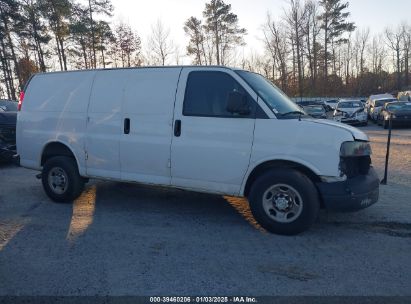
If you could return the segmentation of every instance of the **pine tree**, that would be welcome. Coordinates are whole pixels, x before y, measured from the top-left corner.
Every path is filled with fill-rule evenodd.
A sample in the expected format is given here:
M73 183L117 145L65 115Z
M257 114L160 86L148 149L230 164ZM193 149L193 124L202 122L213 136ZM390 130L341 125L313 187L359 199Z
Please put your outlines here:
M38 0L39 2L41 12L43 16L47 21L50 28L54 35L56 42L57 51L61 70L67 70L67 59L66 48L65 43L69 35L69 26L68 19L72 14L72 9L73 5L71 0Z
M244 44L243 37L247 32L245 28L240 28L238 24L238 16L231 12L231 4L226 4L221 0L211 0L211 2L206 4L205 10L202 12L206 20L204 28L212 34L213 38L213 45L215 49L216 61L217 65L224 64L226 63L228 53L236 46Z
M343 33L354 31L355 27L354 22L348 22L347 19L351 13L347 12L343 12L349 7L349 2L342 3L342 0L320 0L319 4L323 9L323 13L318 17L321 22L321 28L324 32L324 78L327 82L328 71L329 55L329 45L332 44L332 51L334 51L334 45L346 42L347 39L343 37ZM335 57L335 54L332 55Z
M70 39L75 43L74 48L71 49L71 53L78 57L82 58L83 64L77 64L78 67L83 67L87 69L93 67L93 59L89 58L89 51L91 48L91 33L89 19L89 13L88 8L77 4L72 7L72 13L70 17L70 24L69 28L70 32Z
M21 86L22 82L18 64L18 61L15 44L12 38L12 32L16 30L18 22L21 22L21 17L18 13L19 9L19 3L15 0L0 0L0 58L8 95L9 99L16 99L16 89L14 81L14 71L18 80L18 86Z
M130 67L133 65L137 65L137 66L141 64L140 56L141 48L141 40L139 36L133 32L131 28L128 24L120 23L115 29L115 44L117 51L120 55L122 67ZM133 56L135 59L133 62Z
M93 67L96 68L96 32L94 19L93 15L96 14L102 14L106 16L112 16L112 13L114 9L111 3L111 0L88 0L89 10L89 18L91 34L92 43L93 61Z
M22 0L21 12L24 23L24 29L22 32L22 36L25 37L29 40L29 47L33 49L35 53L38 64L39 70L46 73L47 68L45 60L47 53L45 50L45 46L51 39L46 25L42 19L40 13L40 6L38 2L33 0Z
M96 44L95 46L96 50L100 52L101 58L101 63L103 67L104 69L107 65L105 52L107 51L107 44L113 43L115 42L115 38L112 30L109 23L104 21L98 21L100 22L96 23L95 30L95 34ZM141 45L141 40L140 43Z
M200 65L205 64L207 64L207 61L202 59L204 57L205 59L205 53L204 42L205 38L203 30L202 21L192 16L185 22L184 26L184 30L187 36L188 35L190 39L189 44L187 47L187 55L195 55L195 63Z

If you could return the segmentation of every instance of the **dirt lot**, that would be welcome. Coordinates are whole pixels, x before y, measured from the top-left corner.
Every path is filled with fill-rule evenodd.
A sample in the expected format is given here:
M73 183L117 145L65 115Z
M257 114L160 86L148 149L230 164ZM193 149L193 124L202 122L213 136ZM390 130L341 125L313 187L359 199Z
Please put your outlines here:
M329 214L323 211L314 227L308 232L292 238L269 234L259 227L251 216L246 202L240 199L110 182L91 181L82 196L71 205L54 204L49 201L35 176L36 172L8 165L0 168L0 295L255 295L411 295L411 130L394 130L392 144L388 186L381 186L381 198L377 204L360 212L345 214ZM365 128L373 143L373 163L382 177L387 131L373 125Z

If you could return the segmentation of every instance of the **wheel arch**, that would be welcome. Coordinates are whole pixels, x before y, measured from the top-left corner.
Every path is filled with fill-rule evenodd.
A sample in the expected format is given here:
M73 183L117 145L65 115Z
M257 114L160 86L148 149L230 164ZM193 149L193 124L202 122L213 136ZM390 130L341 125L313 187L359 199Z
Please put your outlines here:
M245 182L241 192L246 198L250 191L252 185L255 180L260 176L266 172L278 168L292 168L299 171L305 175L316 185L316 183L321 181L320 177L313 169L308 167L308 166L295 161L289 160L278 159L274 160L268 160L261 163L255 166L248 175Z
M40 163L41 167L43 167L46 161L51 158L57 156L65 156L70 157L74 159L76 163L78 168L80 168L79 163L72 149L66 144L60 141L51 141L46 144L43 149L41 155L41 159Z

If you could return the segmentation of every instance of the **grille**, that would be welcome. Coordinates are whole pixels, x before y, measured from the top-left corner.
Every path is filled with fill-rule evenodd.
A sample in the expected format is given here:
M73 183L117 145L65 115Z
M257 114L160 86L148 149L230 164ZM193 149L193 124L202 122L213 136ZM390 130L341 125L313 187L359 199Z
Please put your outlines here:
M370 167L371 163L371 159L370 156L360 156L358 157L341 157L340 160L340 171L344 173L347 177L348 178L352 178L360 175L364 175L368 174Z

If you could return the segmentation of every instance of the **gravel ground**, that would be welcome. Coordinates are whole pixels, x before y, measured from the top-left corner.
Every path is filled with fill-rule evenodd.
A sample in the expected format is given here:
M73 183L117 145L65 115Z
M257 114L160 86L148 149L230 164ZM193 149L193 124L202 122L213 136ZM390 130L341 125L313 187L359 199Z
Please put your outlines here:
M317 222L310 231L292 238L269 234L256 224L244 199L225 197L111 182L91 181L81 197L72 204L53 204L44 194L40 183L35 177L36 172L9 165L0 165L0 295L52 295L59 296L82 295L299 295L369 295L384 296L411 295L411 130L394 130L392 143L388 185L381 187L380 201L369 208L356 213L334 214L322 211ZM363 129L369 134L373 144L373 163L382 177L385 154L386 131L372 125Z

